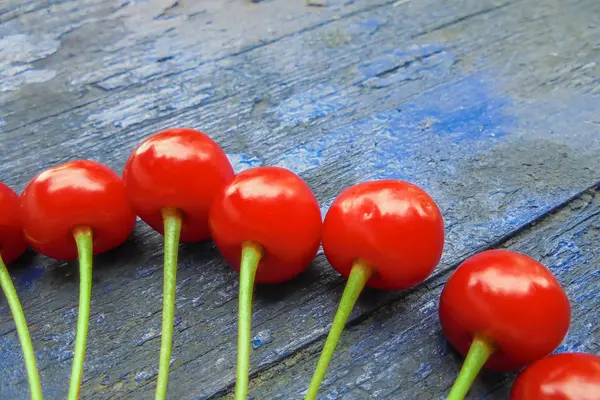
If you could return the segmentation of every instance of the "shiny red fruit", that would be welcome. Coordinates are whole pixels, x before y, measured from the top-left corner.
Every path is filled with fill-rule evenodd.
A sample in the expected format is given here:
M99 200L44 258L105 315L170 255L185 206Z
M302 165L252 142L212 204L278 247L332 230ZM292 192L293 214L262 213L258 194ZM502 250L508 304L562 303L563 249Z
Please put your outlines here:
M147 224L160 233L164 233L163 219L160 210L169 207L179 209L184 215L180 240L186 242L205 240L210 237L208 222L209 209L215 194L233 179L234 171L224 152L213 140L203 133L188 128L175 128L156 133L145 140L133 151L126 164L123 176L128 197L135 211Z
M246 241L256 242L265 249L256 274L256 283L277 283L293 278L310 264L319 248L322 221L318 202L308 186L301 178L289 170L277 167L258 167L238 173L229 185L216 196L210 212L210 225L214 242L231 266L239 272L242 244Z
M380 289L393 290L405 289L420 283L435 269L442 255L444 243L444 225L441 213L437 205L429 195L416 185L398 180L382 180L361 183L346 189L335 199L328 211L323 226L323 246L325 254L330 263L341 275L348 277L354 261L361 259L374 269L375 272L366 285Z
M119 245L129 236L135 226L135 215L127 200L123 183L120 177L105 165L90 160L77 160L53 167L37 175L27 186L21 196L24 232L27 240L34 249L43 254L59 260L69 260L78 258L77 248L73 235L73 229L81 225L92 228L94 254L101 253Z
M586 353L564 353L553 355L540 359L528 367L519 375L512 388L510 398L512 400L600 400L600 356Z
M472 256L462 263L448 280L441 294L439 312L442 329L449 342L463 355L467 353L472 340L476 334L486 337L496 345L496 350L484 366L498 370L515 370L551 353L566 336L570 322L570 303L559 283L548 269L537 261L525 255L507 250L488 250Z
M19 197L11 188L0 182L0 254L5 264L9 264L20 256L25 250L27 246L22 229L21 212L19 202Z

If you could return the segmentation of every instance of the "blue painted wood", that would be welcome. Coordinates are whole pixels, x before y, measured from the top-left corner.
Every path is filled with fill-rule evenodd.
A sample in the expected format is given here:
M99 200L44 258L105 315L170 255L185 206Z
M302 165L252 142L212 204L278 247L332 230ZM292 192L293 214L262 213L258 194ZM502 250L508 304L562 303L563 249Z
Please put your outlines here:
M458 373L462 360L442 335L437 310L439 295L443 287L444 275L438 281L409 292L399 301L383 307L367 319L354 324L344 333L319 395L324 399L376 399L401 398L423 400L443 398ZM597 300L600 295L600 276L597 265L600 261L600 250L597 245L597 237L600 227L600 192L591 191L501 246L532 256L547 265L565 288L572 305L572 324L566 339L556 352L583 352L600 353L600 327L596 322L600 316ZM300 398L308 386L323 343L322 339L300 351L292 357L263 372L253 380L252 397L259 399L277 399ZM468 397L474 399L508 399L510 388L517 373L503 374L485 370L476 382Z
M253 3L146 1L9 1L0 5L0 136L0 178L19 190L38 170L72 158L94 158L120 171L130 150L146 135L166 127L186 125L205 130L223 146L238 170L264 164L287 166L308 180L325 210L343 187L365 179L406 178L428 189L443 209L448 234L444 258L435 275L408 300L415 310L435 299L437 288L456 264L475 251L498 244L600 181L598 45L597 17L600 3L593 0L492 2L479 0L443 1L332 1L322 8L278 0ZM91 328L83 391L84 398L149 398L154 388L158 355L162 282L161 237L140 222L132 239L121 248L96 259ZM210 243L181 246L175 343L169 395L185 399L227 396L234 378L237 279ZM311 270L284 286L257 288L254 322L253 373L262 372L254 385L256 392L298 399L306 374L288 388L285 367L304 375L312 366L301 349L315 349L327 330L344 284L319 254ZM77 268L28 254L14 274L29 319L48 398L64 398L72 354L77 300ZM24 398L27 388L18 344L7 307L0 302L0 370L2 398ZM395 359L385 359L372 370L382 374L365 393L352 389L356 371L331 383L330 394L340 390L355 399L380 391L379 397L403 398L405 388L393 389L388 378L417 365L411 362L394 371ZM352 318L367 327L377 318L406 303L406 293L367 293ZM439 362L433 348L423 352L427 364L446 380L454 376L459 360ZM432 398L443 395L443 386L413 385L412 390ZM404 354L420 327L406 325L407 342L396 343L398 354ZM387 349L384 332L364 345L370 349ZM585 293L586 282L570 289L576 298ZM597 296L590 296L589 304L597 305Z

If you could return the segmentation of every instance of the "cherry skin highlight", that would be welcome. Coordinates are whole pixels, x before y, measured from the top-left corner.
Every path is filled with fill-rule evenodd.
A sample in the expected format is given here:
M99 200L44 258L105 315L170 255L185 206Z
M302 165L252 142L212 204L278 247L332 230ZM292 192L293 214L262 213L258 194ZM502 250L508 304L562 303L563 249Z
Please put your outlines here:
M328 261L343 276L348 277L355 261L362 260L375 271L366 285L375 288L389 290L396 290L409 288L421 282L430 275L439 262L443 251L444 241L444 227L442 215L437 205L427 193L417 186L408 182L396 180L381 180L361 183L344 190L334 201L328 211L323 226L323 248Z
M333 202L325 217L322 242L325 255L331 264L339 273L348 278L339 306L305 397L306 400L315 400L329 364L350 314L364 287L369 286L380 289L395 290L410 288L425 280L437 266L442 255L444 243L444 225L441 213L436 203L424 190L411 183L398 180L380 180L360 183L344 190Z
M202 132L187 128L173 128L154 134L142 142L133 152L126 163L123 176L128 197L134 209L141 219L160 233L164 233L162 210L167 207L180 210L183 214L183 222L180 235L181 241L190 242L205 240L210 237L208 222L209 209L215 194L233 179L234 171L225 153L212 139Z
M528 366L517 378L512 388L510 398L512 400L600 400L600 356L586 353L562 353L545 357Z
M10 264L23 254L27 247L27 244L22 229L21 213L19 196L8 186L0 181L0 255L5 264Z
M49 169L36 176L26 187L21 196L21 204L23 211L23 226L26 239L33 248L44 255L60 260L72 260L78 257L77 247L73 235L73 230L80 226L89 227L93 233L93 254L99 254L120 245L131 233L135 224L135 215L126 198L123 183L119 176L105 165L90 160L79 160L66 163Z
M306 183L294 173L286 169L277 167L260 167L246 170L238 174L228 186L216 196L210 214L210 223L213 239L218 248L231 266L239 273L242 247L243 242L253 242L259 244L265 250L257 270L255 281L259 283L278 283L291 279L307 268L314 258L319 247L322 221L318 203L314 195Z
M215 198L210 211L209 222L214 242L229 264L240 273L238 332L238 349L235 396L236 400L247 400L251 333L252 298L254 282L276 283L291 279L307 268L315 256L319 247L322 221L318 202L308 186L301 178L287 169L276 167L258 167L241 172Z

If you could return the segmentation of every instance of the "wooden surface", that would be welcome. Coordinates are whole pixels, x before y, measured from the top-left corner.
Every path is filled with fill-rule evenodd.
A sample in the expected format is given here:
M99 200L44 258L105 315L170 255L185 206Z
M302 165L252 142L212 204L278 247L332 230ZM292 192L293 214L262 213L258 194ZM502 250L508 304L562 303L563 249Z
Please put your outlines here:
M405 178L429 190L443 210L448 235L443 260L429 280L413 290L389 293L367 290L356 307L320 393L322 399L443 399L462 361L442 338L437 317L437 298L448 275L465 257L489 247L509 247L536 257L551 268L568 292L574 309L571 330L560 350L600 352L600 247L600 156L600 3L596 0L397 0L264 1L228 0L2 0L0 8L0 179L19 191L41 169L74 158L95 158L120 172L129 153L143 137L168 127L189 126L205 131L221 144L238 170L258 165L281 165L300 173L310 184L325 210L341 188L366 179ZM152 398L158 363L162 282L162 238L140 221L132 238L119 249L96 258L91 322L82 399ZM237 278L210 242L181 246L174 348L168 395L174 399L230 398L234 382L237 297ZM254 310L251 395L257 399L302 399L345 283L319 254L310 270L287 284L257 288ZM28 318L47 399L64 399L71 365L78 296L77 267L28 253L12 271ZM0 399L25 399L28 389L20 349L8 308L0 298ZM485 373L473 388L472 398L505 399L514 376Z

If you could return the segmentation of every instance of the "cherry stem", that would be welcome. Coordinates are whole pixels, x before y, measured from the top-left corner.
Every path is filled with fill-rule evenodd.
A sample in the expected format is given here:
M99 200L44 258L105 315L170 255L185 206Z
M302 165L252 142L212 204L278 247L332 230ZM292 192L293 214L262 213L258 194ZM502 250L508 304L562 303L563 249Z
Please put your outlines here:
M155 400L164 400L166 396L171 355L172 353L172 344L176 287L176 280L178 257L178 250L182 221L182 215L179 210L172 208L166 208L162 210L162 214L164 225L164 268L163 301L161 342L158 377L155 396Z
M241 262L240 267L239 302L238 335L238 348L236 378L235 400L247 400L249 375L251 336L252 301L254 284L256 272L263 253L262 245L252 242L244 242L242 246Z
M22 307L10 275L3 261L0 255L0 285L5 295L14 320L17 332L21 345L30 387L31 400L40 400L43 398L42 393L42 387L40 381L39 373L33 348L27 324Z
M91 302L93 243L92 232L89 227L78 227L74 229L73 234L77 245L80 271L80 290L78 316L74 355L68 396L68 400L77 400L79 397L80 386L83 373L83 367L85 355Z
M353 265L338 308L315 371L311 381L306 395L304 400L315 400L317 396L321 383L326 373L328 366L345 325L358 298L374 271L371 267L362 261L356 260Z
M459 374L453 385L447 398L447 400L463 400L467 394L481 369L493 353L494 351L494 346L486 339L478 335L477 334L471 344L471 345Z

